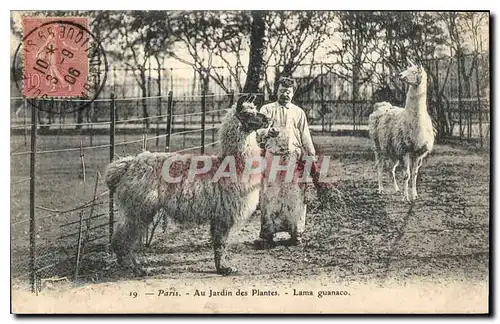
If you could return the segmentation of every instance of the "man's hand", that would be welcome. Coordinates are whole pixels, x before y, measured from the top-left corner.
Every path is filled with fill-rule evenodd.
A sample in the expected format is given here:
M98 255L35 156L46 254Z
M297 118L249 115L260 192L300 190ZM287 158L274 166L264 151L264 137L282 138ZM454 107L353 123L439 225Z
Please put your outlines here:
M271 137L275 137L279 135L279 128L275 127L270 127L272 128L269 128L268 132L268 136Z

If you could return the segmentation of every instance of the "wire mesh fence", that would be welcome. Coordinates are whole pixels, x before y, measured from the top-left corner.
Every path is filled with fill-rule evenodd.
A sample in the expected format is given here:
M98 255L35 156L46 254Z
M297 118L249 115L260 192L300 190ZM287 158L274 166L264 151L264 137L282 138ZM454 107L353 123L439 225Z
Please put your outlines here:
M38 291L40 282L48 278L66 276L77 277L84 275L86 263L96 253L106 253L112 232L116 212L112 195L107 189L102 175L107 164L117 156L134 155L143 151L187 151L204 153L206 149L211 151L217 144L217 132L222 118L234 100L234 94L220 96L210 95L177 97L171 92L163 97L141 98L112 98L92 103L94 111L87 121L84 113L83 123L77 111L72 118L58 116L48 124L38 123L43 117L38 110L24 100L13 98L13 105L22 104L24 110L31 113L11 125L11 165L14 172L11 181L12 202L11 217L11 268L13 278L29 279L33 291ZM139 118L137 113L126 113L134 109L146 109L148 113ZM145 243L151 243L153 229L149 227Z
M110 71L110 84L105 87L99 99L92 103L88 109L68 114L59 113L64 109L65 101L53 101L51 111L39 112L41 130L57 128L68 131L69 124L78 124L76 130L88 127L95 133L106 132L109 113L107 98L114 92L123 99L117 99L116 120L129 120L122 128L133 127L158 123L160 128L167 117L169 91L174 92L173 105L175 112L174 129L201 119L200 106L193 104L201 98L201 91L206 91L207 107L217 107L231 96L230 89L236 85L230 73L221 67L213 67L223 78L217 82L209 78L205 80L199 73L188 69L151 67L145 71L146 79L140 84L134 76L139 71L113 67ZM404 106L405 86L389 71L395 71L382 62L374 68L373 76L356 84L333 64L325 63L301 64L292 74L299 84L293 101L305 110L310 124L324 131L353 130L366 130L369 116L376 101L388 101L395 105ZM478 139L481 143L488 140L490 135L490 96L489 91L490 67L488 54L472 54L431 59L422 62L428 74L428 109L440 138L455 136L461 139ZM27 112L23 108L23 100L12 100L11 111L17 126L22 124ZM263 101L269 101L274 94L273 66L269 66L266 76L266 85L263 91ZM214 123L222 116L215 114Z

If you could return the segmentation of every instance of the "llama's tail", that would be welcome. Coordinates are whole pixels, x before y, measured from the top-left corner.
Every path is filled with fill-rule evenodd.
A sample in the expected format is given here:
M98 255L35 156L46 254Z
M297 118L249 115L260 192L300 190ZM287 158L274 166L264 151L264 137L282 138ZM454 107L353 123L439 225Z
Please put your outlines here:
M108 187L112 191L114 191L119 183L122 177L129 168L131 164L135 157L128 156L130 157L125 157L112 162L107 166L105 173L105 181Z

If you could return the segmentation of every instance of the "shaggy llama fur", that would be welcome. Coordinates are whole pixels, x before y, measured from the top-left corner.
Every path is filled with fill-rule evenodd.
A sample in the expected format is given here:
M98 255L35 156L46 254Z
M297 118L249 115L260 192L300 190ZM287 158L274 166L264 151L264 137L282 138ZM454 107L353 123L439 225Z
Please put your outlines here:
M152 222L154 215L161 210L178 224L188 226L195 224L209 223L214 252L215 266L219 274L227 275L237 271L229 263L227 256L227 244L229 236L236 226L240 225L250 217L257 207L261 182L259 178L250 178L246 180L231 181L224 178L216 182L208 181L202 177L196 178L192 181L182 181L178 183L170 183L164 180L161 175L163 163L169 158L176 157L177 153L158 153L144 152L136 156L123 158L111 163L106 170L106 183L115 194L116 200L123 212L123 221L117 226L111 243L119 264L131 266L136 273L141 275L146 274L132 254L141 232ZM234 156L238 171L247 159L254 156L260 157L261 151L257 139L257 130L267 127L269 122L267 118L258 112L252 102L254 98L250 99L242 97L226 116L219 133L223 153L218 156L210 156L216 169L226 156ZM183 155L187 160L178 163L173 171L183 175L194 155ZM209 176L213 175L214 169L211 169Z
M383 193L382 174L385 160L392 162L392 177L395 191L399 193L399 188L396 180L395 173L397 166L402 162L404 169L404 199L409 202L417 198L416 181L423 159L433 150L435 135L431 119L427 110L427 76L425 70L420 66L412 64L410 68L399 74L400 78L409 85L406 99L405 108L396 107L387 102L375 103L374 111L369 117L369 132L373 145L378 175L378 192ZM410 178L412 196L410 200L408 189Z

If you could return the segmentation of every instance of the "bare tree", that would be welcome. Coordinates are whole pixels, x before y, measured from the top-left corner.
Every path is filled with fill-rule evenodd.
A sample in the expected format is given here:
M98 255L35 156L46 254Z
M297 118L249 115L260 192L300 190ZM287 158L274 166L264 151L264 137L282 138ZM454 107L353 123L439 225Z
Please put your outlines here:
M251 22L250 15L246 12L237 12L227 11L223 12L209 11L180 11L176 13L171 25L171 31L177 40L189 54L190 58L188 59L172 50L168 52L170 56L190 66L200 75L205 87L210 78L225 91L229 94L231 90L226 81L223 71L228 71L240 92L243 87L243 80L241 75L247 73L242 63L242 56L248 46ZM215 61L222 66L216 66Z
M108 55L117 61L122 62L133 74L134 78L141 90L141 102L143 113L145 127L149 128L150 123L146 98L148 97L148 79L146 73L153 58L158 62L160 57L173 46L174 41L165 31L169 28L168 24L171 13L164 11L133 11L131 12L115 12L102 20L102 24L107 26L109 46Z
M269 30L269 42L268 55L265 62L266 66L274 68L274 81L283 76L292 76L302 64L308 64L308 82L298 89L296 93L297 96L304 92L309 91L312 86L322 75L314 70L318 51L324 47L326 42L333 34L334 13L329 11L276 11L267 13L266 20ZM269 74L266 74L266 88L271 99L275 99L277 88L276 81L271 87L271 80ZM325 66L324 75L330 70L329 66Z
M449 124L453 121L445 112L445 105L448 101L444 93L446 82L450 73L451 62L444 59L440 62L447 66L439 66L441 73L445 68L444 80L439 78L437 72L439 63L436 59L436 54L446 46L448 38L442 24L439 13L429 12L376 12L380 29L380 38L378 44L375 48L377 55L381 58L379 66L374 68L374 78L380 85L380 89L386 89L392 98L402 104L405 97L405 87L393 77L406 66L408 59L422 63L425 67L429 78L429 85L433 102L430 107L430 113L437 125L439 135L448 134L451 128Z
M375 70L374 66L378 63L379 58L372 56L378 43L380 34L379 17L371 12L342 12L336 13L338 24L336 32L341 40L340 44L334 44L333 49L329 51L329 55L336 57L337 74L348 81L352 84L351 101L352 99L352 120L354 129L359 117L363 111L357 108L357 101L359 97L361 86L371 80Z

